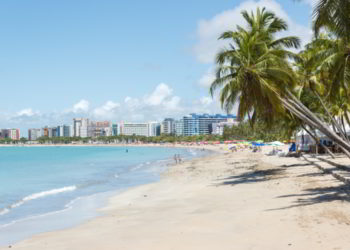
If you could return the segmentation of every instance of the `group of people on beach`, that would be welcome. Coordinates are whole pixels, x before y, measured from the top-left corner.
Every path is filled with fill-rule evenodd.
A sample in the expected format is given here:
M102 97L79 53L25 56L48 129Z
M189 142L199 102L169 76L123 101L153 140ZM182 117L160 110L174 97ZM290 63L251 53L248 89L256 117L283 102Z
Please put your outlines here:
M182 163L182 160L180 154L175 154L174 157L175 164L177 164L180 163L178 164Z

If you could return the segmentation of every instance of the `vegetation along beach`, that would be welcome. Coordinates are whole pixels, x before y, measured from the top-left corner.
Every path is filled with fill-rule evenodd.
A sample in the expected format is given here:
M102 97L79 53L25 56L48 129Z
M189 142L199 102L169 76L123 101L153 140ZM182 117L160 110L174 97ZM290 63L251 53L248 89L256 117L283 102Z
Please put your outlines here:
M70 16L66 1L61 2L66 8L59 13L70 20L69 25L57 22L57 31L72 39L51 67L60 68L75 79L76 84L66 84L67 79L59 78L66 89L72 88L72 96L87 95L97 102L102 98L117 98L118 102L110 101L93 109L85 98L63 111L44 112L28 108L13 114L0 113L0 125L17 129L0 129L0 249L56 250L71 249L145 249L259 249L269 250L294 249L347 250L350 246L350 0L237 0L202 3L198 6L182 1L166 4L154 0L135 9L137 3L118 4L105 0L98 4L78 6L88 14L88 27ZM154 87L154 92L143 94L144 87L158 77L174 80L174 89L164 82ZM190 49L178 38L179 34L198 40ZM55 52L59 42L51 42L41 56ZM203 67L211 67L195 86L191 85ZM51 104L43 92L41 98L35 98L43 109ZM110 23L118 24L119 36L106 36L114 32ZM61 93L58 103L70 101L71 95ZM86 52L95 53L92 68ZM76 40L88 41L83 47L73 45ZM81 58L68 67L62 66L76 57ZM39 78L40 73L28 76L29 82ZM84 34L92 29L97 32L85 39ZM60 15L49 15L43 18L56 20ZM56 14L51 5L42 8ZM114 47L118 54L118 60L113 56ZM198 62L188 58L194 54ZM183 96L174 95L175 91L182 92ZM197 25L196 33L189 29ZM88 75L96 69L97 75ZM20 134L24 130L28 131L27 135Z

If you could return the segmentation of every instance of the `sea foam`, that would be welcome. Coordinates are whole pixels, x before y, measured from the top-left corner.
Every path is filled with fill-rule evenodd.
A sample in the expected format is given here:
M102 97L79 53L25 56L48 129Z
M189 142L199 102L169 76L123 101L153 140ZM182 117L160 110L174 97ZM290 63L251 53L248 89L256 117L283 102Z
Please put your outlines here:
M75 190L78 188L75 186L67 186L61 188L53 189L36 193L34 193L25 197L22 199L12 204L7 207L0 210L0 215L4 215L10 212L11 209L18 207L29 201L34 200L48 196L57 194L65 192L70 192Z

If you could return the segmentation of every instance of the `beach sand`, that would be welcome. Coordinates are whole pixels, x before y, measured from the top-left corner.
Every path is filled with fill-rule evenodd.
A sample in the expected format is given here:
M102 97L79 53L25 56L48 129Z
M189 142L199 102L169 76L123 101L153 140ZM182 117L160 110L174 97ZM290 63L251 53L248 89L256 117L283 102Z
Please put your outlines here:
M325 249L329 250L350 249L350 200L344 191L345 185L329 174L325 174L302 158L280 158L276 156L267 156L263 153L253 153L246 151L213 155L183 163L172 167L164 175L159 182L137 187L111 198L108 207L103 209L104 215L73 228L65 230L40 234L11 246L14 249L49 249L53 250L64 249L123 249L127 250L182 249L222 249ZM343 162L350 162L346 158Z

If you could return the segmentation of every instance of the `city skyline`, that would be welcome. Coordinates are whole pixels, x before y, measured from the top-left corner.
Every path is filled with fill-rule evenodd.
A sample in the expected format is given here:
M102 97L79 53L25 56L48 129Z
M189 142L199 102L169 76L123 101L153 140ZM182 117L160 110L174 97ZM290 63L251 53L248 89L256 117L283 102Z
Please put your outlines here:
M124 120L135 121L159 120L163 117L179 118L184 113L223 113L216 98L212 99L208 92L208 86L213 79L214 63L214 55L224 44L216 40L220 33L228 29L234 29L237 24L242 24L242 19L239 13L242 9L253 10L258 6L265 6L287 21L290 28L289 33L297 33L305 44L311 37L311 8L312 0L299 1L263 0L232 1L218 0L214 7L210 1L179 1L167 5L161 1L139 2L138 8L133 8L131 3L118 3L110 0L78 2L64 1L57 3L42 1L29 2L21 1L0 3L0 21L3 25L2 34L2 51L0 80L5 93L12 93L2 97L0 101L0 127L19 127L22 131L44 124L51 126L62 122L67 123L75 117L90 117L94 119ZM181 19L176 17L181 13Z
M122 121L118 122L106 121L95 121L88 118L74 118L72 124L63 124L56 126L44 126L40 128L32 128L28 129L28 140L36 140L42 137L78 137L85 138L90 137L94 138L102 136L131 135L139 135L149 137L165 134L180 136L188 136L206 134L217 133L213 130L220 131L222 135L224 124L230 126L238 124L237 116L233 115L213 114L200 114L193 113L183 116L181 119L177 120L173 118L165 118L161 121L135 122L128 122ZM215 123L215 128L213 127Z

